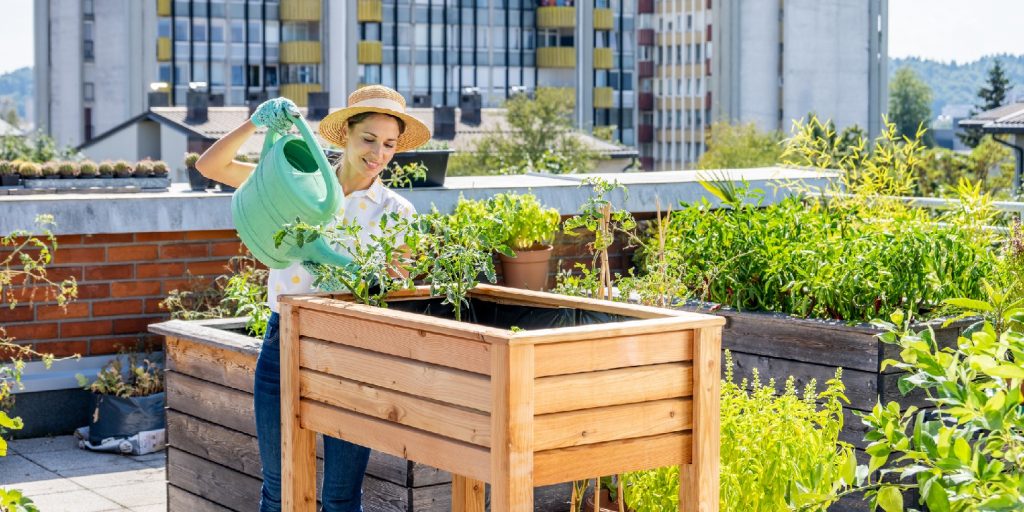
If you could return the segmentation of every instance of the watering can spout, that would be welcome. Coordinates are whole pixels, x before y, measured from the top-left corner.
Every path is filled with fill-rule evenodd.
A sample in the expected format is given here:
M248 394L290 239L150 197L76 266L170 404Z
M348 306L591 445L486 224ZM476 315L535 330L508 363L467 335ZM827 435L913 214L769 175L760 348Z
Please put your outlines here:
M267 132L258 166L232 197L232 210L233 220L240 237L255 258L269 268L284 269L297 262L309 261L333 265L349 265L352 259L335 251L322 239L298 248L290 239L275 245L274 236L286 225L298 219L312 225L324 226L332 222L343 210L344 198L332 168L308 124L297 112L293 120L301 135L284 134L271 130Z

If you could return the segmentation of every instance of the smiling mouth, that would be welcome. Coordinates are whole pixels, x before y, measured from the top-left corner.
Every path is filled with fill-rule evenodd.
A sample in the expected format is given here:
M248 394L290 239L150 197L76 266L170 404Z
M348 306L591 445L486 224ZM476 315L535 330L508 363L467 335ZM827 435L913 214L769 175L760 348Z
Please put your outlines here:
M372 169L376 169L380 168L382 164L380 163L372 163L366 160L366 159L362 159L367 168Z

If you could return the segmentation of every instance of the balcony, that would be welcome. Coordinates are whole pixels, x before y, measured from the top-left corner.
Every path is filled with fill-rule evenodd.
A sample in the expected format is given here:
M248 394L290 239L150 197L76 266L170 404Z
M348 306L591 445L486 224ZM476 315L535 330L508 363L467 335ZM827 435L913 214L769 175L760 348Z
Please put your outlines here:
M649 92L640 92L637 101L639 110L644 111L649 111L653 110L654 106L654 97L653 93Z
M555 29L560 28L571 28L575 27L575 7L564 7L556 6L554 7L539 7L536 12L536 24L537 28L551 28Z
M172 43L169 37L160 37L157 41L157 60L160 62L166 62L171 60L172 47Z
M382 0L358 0L357 13L357 22L382 22L383 18Z
M654 46L656 38L654 29L639 29L637 32L637 44L641 46Z
M684 110L701 110L704 106L704 99L699 96L665 96L656 98L655 103L655 108L659 110L663 109Z
M611 9L603 8L595 8L593 14L594 30L613 30L614 26L614 17Z
M594 108L602 108L604 109L613 108L614 105L613 100L613 96L614 90L610 87L595 87L593 91L593 98L594 96L593 104Z
M595 69L611 69L614 63L613 52L612 48L594 48L594 60L593 64Z
M281 0L279 17L281 21L321 21L321 0Z
M280 62L286 64L296 64L321 63L321 43L318 41L287 41L280 44Z
M308 106L308 94L312 92L320 92L322 88L320 84L282 84L280 88L280 95L290 99L295 102L297 106Z
M638 79L649 78L654 77L654 69L655 69L653 61L640 61L638 64Z
M639 124L637 131L638 143L652 143L654 140L654 130L652 125L644 124Z
M542 47L537 49L537 67L542 68L574 68L576 65L575 47Z
M638 0L638 14L651 14L655 13L655 4L654 0Z
M171 16L171 0L157 0L157 16Z
M382 64L382 41L359 41L357 49L357 60L358 64Z
M656 44L659 46L688 44L701 44L704 40L704 32L696 30L690 30L688 31L677 31L658 33L656 37Z

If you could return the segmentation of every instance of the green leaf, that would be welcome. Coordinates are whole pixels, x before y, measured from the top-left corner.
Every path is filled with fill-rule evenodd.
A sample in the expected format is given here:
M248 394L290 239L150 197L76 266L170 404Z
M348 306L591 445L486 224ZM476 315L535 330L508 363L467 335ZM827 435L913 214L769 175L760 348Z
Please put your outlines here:
M877 504L886 512L903 512L903 498L902 494L898 488L893 486L884 486L879 491L877 497Z
M1024 368L1015 364L1006 362L1008 363L1003 363L996 367L988 369L983 371L990 376L1011 379L1020 379L1024 378Z
M931 478L925 485L925 502L931 512L949 512L950 506L948 496L945 489L938 478Z
M856 482L857 461L855 456L851 452L848 456L846 461L842 467L840 476L845 483L850 486L854 486Z
M970 446L964 438L957 438L954 443L953 450L954 454L962 463L966 464L970 462L971 458L971 450Z
M954 298L952 299L947 299L942 302L965 310L969 310L985 312L993 312L993 305L983 301L965 298Z

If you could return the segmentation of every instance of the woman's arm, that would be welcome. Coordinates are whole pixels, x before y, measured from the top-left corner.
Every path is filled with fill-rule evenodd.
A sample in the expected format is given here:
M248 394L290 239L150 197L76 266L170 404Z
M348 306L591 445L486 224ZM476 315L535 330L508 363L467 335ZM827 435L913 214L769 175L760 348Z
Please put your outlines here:
M256 128L250 120L246 121L217 141L201 155L195 166L198 171L206 177L233 187L240 187L256 167L254 164L239 162L232 159L244 142L255 133Z

